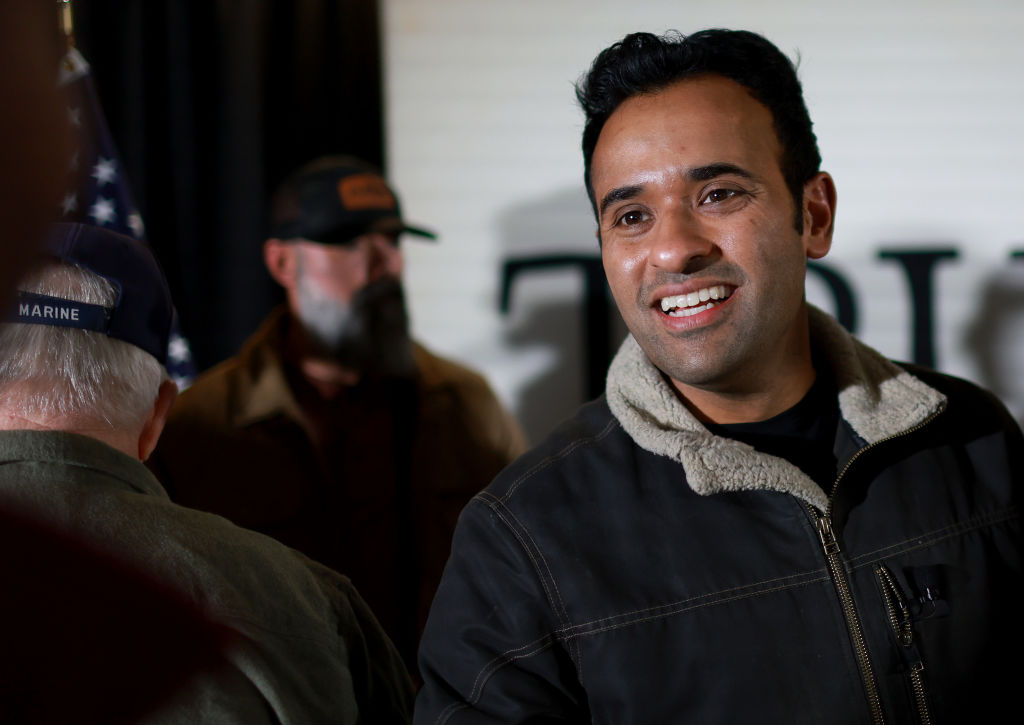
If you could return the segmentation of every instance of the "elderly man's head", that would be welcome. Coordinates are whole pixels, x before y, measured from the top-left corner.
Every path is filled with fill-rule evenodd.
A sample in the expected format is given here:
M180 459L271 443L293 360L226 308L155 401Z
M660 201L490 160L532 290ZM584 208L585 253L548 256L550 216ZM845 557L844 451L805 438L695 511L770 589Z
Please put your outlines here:
M3 416L2 427L57 429L94 435L141 459L152 451L176 391L164 368L172 311L170 295L158 266L149 251L135 240L102 229L76 224L54 225L38 264L19 281L16 304L0 326L0 412Z

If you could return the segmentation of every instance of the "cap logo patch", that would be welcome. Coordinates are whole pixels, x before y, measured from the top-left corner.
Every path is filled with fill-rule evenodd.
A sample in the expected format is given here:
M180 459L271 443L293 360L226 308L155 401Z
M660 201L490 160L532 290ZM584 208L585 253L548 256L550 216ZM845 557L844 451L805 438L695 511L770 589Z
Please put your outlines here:
M113 309L91 304L41 294L19 291L16 312L12 313L7 321L26 324L38 324L68 327L107 333Z
M347 209L352 210L383 209L396 209L396 202L395 198L382 178L374 174L367 173L349 175L340 180L337 185L339 197L343 206Z

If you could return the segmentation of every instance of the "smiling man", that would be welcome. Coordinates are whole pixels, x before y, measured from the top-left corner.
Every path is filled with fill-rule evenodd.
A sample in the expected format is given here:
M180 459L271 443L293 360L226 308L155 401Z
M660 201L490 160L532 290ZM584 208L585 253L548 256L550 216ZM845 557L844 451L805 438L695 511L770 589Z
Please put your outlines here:
M1024 472L1024 440L1016 423L990 394L962 380L884 359L804 300L805 263L830 251L836 205L834 180L820 169L820 154L793 64L764 37L744 31L710 30L689 35L633 33L601 53L576 90L586 115L583 143L586 186L592 200L607 281L630 333L609 368L606 392L500 475L464 509L419 654L425 684L416 702L416 724L562 722L629 723L857 723L962 722L1006 708L1020 671L1001 665L1000 651L1020 645L1021 537L1018 507Z
M825 256L831 240L835 193L830 175L818 171L803 184L798 215L780 165L783 150L774 132L771 112L735 80L710 75L670 85L657 94L634 96L624 101L606 122L594 150L590 170L592 193L600 200L598 221L604 265L613 295L630 331L655 366L666 374L695 413L715 422L741 422L766 419L798 403L814 378L803 298L805 259Z

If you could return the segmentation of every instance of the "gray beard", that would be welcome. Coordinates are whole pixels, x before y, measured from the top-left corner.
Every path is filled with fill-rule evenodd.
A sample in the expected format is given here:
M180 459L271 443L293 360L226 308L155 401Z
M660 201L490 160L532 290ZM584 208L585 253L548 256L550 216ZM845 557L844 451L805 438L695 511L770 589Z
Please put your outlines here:
M398 280L386 278L372 282L355 294L348 304L325 296L301 275L298 281L299 308L297 316L308 337L320 351L342 366L368 377L413 377L415 367L402 286Z

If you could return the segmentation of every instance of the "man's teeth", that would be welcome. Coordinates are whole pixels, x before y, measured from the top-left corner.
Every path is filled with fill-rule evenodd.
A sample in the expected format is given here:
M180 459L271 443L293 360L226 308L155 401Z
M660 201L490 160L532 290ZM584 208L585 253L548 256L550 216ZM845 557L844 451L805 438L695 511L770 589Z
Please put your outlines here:
M699 313L716 305L712 300L724 300L727 296L726 286L722 285L717 285L686 294L662 298L661 303L662 310L672 316L688 316Z

